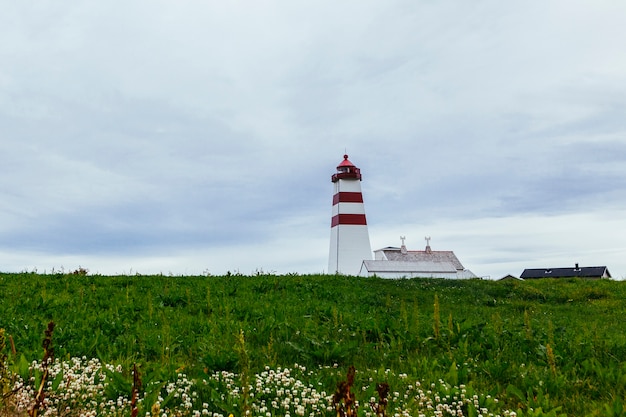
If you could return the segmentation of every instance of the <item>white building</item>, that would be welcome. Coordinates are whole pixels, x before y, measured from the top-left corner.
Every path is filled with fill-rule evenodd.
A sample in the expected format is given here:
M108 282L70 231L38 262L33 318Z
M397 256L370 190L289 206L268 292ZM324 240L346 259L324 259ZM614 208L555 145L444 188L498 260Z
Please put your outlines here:
M401 248L393 247L387 247L374 251L374 260L363 260L359 275L364 276L375 276L383 278L411 278L415 277L460 279L477 278L471 271L466 269L452 251L433 251L429 244L430 238L426 238L427 244L424 251L408 251L404 243L404 237L402 237L402 244Z
M344 155L344 159L337 167L337 172L331 178L334 188L331 224L331 230L328 273L333 274L338 273L348 275L357 275L363 261L372 259L372 254L360 183L362 178L360 170L348 160L348 155Z

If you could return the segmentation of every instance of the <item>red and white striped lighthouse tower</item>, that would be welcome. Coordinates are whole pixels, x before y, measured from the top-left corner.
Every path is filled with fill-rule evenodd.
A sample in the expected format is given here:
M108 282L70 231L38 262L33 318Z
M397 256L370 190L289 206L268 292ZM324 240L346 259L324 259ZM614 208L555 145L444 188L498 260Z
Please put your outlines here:
M358 275L363 261L372 259L372 255L362 195L360 183L362 179L360 169L348 160L348 155L344 155L344 159L337 167L337 172L331 176L334 187L331 227L331 232L328 274L339 273L349 275Z

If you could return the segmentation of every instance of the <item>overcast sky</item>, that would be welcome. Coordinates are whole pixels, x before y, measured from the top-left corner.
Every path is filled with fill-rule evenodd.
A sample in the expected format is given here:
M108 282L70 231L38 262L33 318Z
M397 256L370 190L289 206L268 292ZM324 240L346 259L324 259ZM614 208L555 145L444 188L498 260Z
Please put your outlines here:
M399 246L402 234L409 249L423 249L427 235L434 250L454 250L463 264L477 275L498 278L509 273L519 276L524 268L607 265L614 278L626 278L626 1L427 1L423 0L269 1L23 1L3 1L0 21L0 272L87 268L92 273L220 274L230 272L321 273L327 269L332 197L331 177L345 150L364 175L362 184L372 247Z

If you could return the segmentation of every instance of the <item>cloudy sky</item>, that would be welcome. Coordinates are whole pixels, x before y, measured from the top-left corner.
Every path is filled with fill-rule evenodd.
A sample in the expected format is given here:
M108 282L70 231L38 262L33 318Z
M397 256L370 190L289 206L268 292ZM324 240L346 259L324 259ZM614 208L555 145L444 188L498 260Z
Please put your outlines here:
M614 278L626 278L626 3L618 0L464 1L390 0L302 1L35 1L3 2L0 26L0 272L86 268L93 273L221 274L230 272L321 273L327 268L332 192L330 178L345 151L364 174L362 185L373 249L398 244L404 235L409 249L423 249L427 235L434 250L454 250L466 267L481 276L519 275L524 268L607 265Z

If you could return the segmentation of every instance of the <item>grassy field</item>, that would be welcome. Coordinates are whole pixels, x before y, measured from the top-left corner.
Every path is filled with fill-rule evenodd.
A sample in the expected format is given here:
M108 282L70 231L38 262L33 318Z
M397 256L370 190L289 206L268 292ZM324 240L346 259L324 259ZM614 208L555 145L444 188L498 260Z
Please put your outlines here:
M4 359L1 373L4 415L18 415L20 401L31 406L45 373L47 399L60 398L59 415L100 415L131 415L131 408L143 415L346 415L418 415L626 416L626 284L617 281L545 280L523 282L461 281L426 279L390 280L336 276L288 275L181 277L155 276L91 276L83 274L22 274L0 274L0 345ZM51 320L56 324L50 335L56 364L42 365L44 331ZM82 393L75 398L61 391L82 378L89 380L73 391ZM389 395L384 392L376 383L389 384ZM87 395L89 384L101 387ZM351 365L356 369L353 380L348 376ZM343 391L333 395L341 381ZM139 367L133 381L133 366Z

